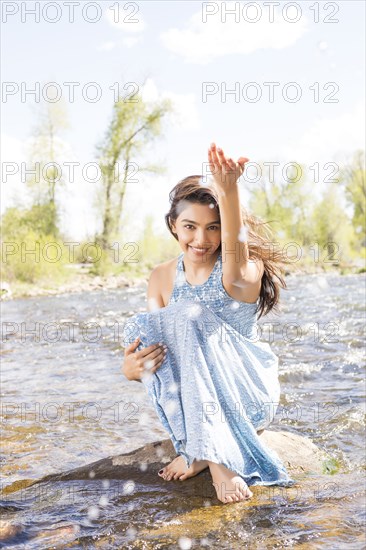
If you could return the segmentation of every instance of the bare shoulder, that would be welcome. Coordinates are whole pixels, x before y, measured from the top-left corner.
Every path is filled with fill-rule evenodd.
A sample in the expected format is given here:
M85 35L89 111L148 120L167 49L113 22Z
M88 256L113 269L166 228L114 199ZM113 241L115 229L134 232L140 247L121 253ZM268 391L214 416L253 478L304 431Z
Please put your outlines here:
M151 272L150 276L150 280L151 279L158 281L161 278L167 277L171 273L172 269L175 269L177 262L177 258L173 258L173 259L161 263L155 266Z
M153 302L152 306L157 303L158 307L164 307L168 304L174 285L175 271L178 259L177 257L161 263L154 267L150 274L148 285L148 300L149 304Z

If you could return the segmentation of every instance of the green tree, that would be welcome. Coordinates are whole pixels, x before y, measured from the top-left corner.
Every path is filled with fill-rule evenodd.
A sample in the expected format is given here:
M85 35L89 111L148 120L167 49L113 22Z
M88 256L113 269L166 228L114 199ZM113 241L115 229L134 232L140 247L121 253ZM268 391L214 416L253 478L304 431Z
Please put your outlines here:
M30 209L13 207L6 209L1 220L1 279L11 282L16 281L31 284L40 280L49 281L52 285L62 280L68 275L64 268L68 255L68 251L62 241L52 233L54 222L54 213L51 209L53 205L48 203L41 205L35 204Z
M251 195L249 205L252 212L271 224L280 240L292 240L297 242L301 245L307 245L311 244L312 232L310 219L314 202L305 180L304 167L299 164L295 166L291 166L281 178L269 178L268 166L261 164L261 179L250 188Z
M341 171L341 176L340 180L344 187L346 196L348 203L353 209L352 222L356 234L360 236L360 241L362 246L366 246L366 240L365 236L366 228L366 181L365 158L365 154L363 150L359 150L354 153L352 161L345 165Z
M39 235L53 235L55 214L54 209L54 203L49 203L45 204L34 204L30 209L23 208L11 207L6 209L2 217L2 238L11 239L15 239L21 237L29 231L33 231Z
M144 150L161 133L163 117L171 110L171 102L167 100L162 100L153 104L144 102L141 94L137 93L127 99L120 99L114 104L112 119L105 136L100 145L97 146L97 153L102 179L101 189L98 198L102 213L102 229L96 240L103 249L107 248L112 236L117 234L120 228L120 223L125 195L128 182L137 179L137 173L145 172L162 173L162 168L156 165L142 165L140 158L144 156Z
M180 247L176 240L167 231L163 233L156 232L153 227L153 222L154 220L152 214L145 217L143 230L140 237L138 255L139 262L144 263L151 270L156 264L167 260L180 252Z
M341 191L337 183L331 183L325 190L321 199L314 209L312 223L314 229L313 242L319 245L319 257L325 262L338 264L340 261L349 259L351 252L350 243L352 242L353 230L351 222L342 205L341 195Z
M33 202L36 208L47 210L47 216L49 228L48 233L56 236L59 234L58 219L57 190L65 184L65 170L63 170L62 159L67 150L64 142L61 137L65 129L68 128L66 109L64 102L58 102L56 103L47 103L42 105L38 113L37 119L32 134L31 144L29 150L31 169L34 173L29 176L27 180L27 184L31 192Z

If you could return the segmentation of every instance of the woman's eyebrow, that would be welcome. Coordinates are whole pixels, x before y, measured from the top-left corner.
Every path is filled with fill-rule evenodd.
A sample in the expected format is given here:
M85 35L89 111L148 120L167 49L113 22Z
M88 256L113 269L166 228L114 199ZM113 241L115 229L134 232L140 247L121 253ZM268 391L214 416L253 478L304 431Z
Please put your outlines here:
M192 220L184 219L183 218L182 222L187 222L192 223L198 225L199 225L198 223ZM216 221L214 221L207 224L205 225L220 224L220 221L218 220Z

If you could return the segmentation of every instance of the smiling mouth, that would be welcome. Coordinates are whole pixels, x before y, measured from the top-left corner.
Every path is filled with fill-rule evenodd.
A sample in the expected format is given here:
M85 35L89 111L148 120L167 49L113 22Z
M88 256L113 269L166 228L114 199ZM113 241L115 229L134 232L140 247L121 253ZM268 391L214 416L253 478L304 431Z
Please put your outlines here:
M199 252L203 252L208 250L208 248L200 248L194 247L190 245L189 244L190 248L191 248L195 251Z

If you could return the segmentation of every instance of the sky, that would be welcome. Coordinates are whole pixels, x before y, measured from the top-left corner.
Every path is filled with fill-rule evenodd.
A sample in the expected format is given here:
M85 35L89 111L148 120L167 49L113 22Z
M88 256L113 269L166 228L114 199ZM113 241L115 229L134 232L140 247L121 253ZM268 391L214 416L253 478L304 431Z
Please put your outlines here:
M156 162L166 169L163 175L140 173L137 182L128 184L125 207L125 240L137 236L147 215L153 215L156 231L164 230L164 215L169 209L168 195L171 188L183 177L204 172L209 143L214 142L235 159L243 155L252 162L239 186L242 203L246 204L257 162L278 162L280 172L289 163L301 163L306 166L314 192L319 192L334 168L350 157L355 150L365 148L364 110L365 80L365 5L364 1L312 2L218 2L174 1L118 2L79 2L2 2L1 72L2 86L1 102L2 212L9 206L26 204L29 199L23 176L24 168L29 167L29 149L41 104L53 99L55 88L48 83L55 82L67 115L68 126L59 138L62 149L60 160L65 175L69 174L66 162L78 162L78 167L74 181L67 181L60 193L61 224L65 235L74 239L91 238L101 225L96 203L97 183L90 181L93 176L83 177L82 169L88 163L96 161L96 146L102 140L111 119L114 99L113 88L117 82L123 94L133 89L127 83L146 84L141 90L146 101L170 97L175 111L164 121L162 135L135 159L137 163ZM26 92L39 86L40 98ZM70 98L71 83L73 83L75 94ZM39 21L31 11L39 10ZM96 90L101 97L94 101ZM319 166L319 178L314 176Z

